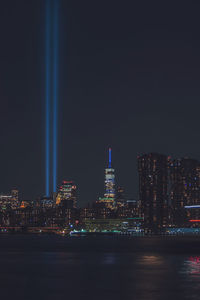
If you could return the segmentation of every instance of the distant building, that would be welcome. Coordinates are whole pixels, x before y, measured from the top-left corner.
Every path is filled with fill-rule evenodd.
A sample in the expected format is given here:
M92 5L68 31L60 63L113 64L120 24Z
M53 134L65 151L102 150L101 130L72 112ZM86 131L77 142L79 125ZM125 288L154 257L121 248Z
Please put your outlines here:
M51 208L54 206L55 202L53 198L51 197L49 197L45 196L41 198L39 202L39 204L41 207L42 208L48 208L46 209Z
M170 162L170 199L172 210L173 223L176 225L181 226L185 225L187 221L187 214L189 214L192 219L200 217L200 209L185 210L185 206L191 206L200 205L200 162L196 160L187 158L182 158L180 159L175 159Z
M74 182L72 181L63 181L61 187L60 185L59 190L57 194L56 200L56 204L59 205L65 206L67 208L76 208L77 206L77 194L76 192L77 188Z
M115 205L118 208L127 206L126 205L125 192L123 187L118 187L116 192Z
M114 208L115 198L115 171L112 167L111 148L109 148L109 161L108 168L105 169L105 191L104 196L103 198L99 198L98 202L103 204L108 208Z
M139 202L136 200L132 199L128 199L126 202L126 208L129 213L130 214L139 216L140 215L139 208Z
M85 220L84 227L88 232L97 232L95 233L102 232L112 232L127 233L125 234L132 233L141 233L141 230L142 218L137 217L135 218L129 219L125 218L115 219L110 218L108 219L95 219Z
M20 208L24 209L28 207L30 207L30 202L26 201L22 201L20 205Z
M0 194L0 210L11 209L17 209L20 205L19 199L19 195L18 190L14 189L16 190L11 190L11 192L6 194L4 193Z
M115 217L118 218L131 218L140 217L139 211L139 207L138 202L137 200L133 200L129 199L124 202L116 202L115 211Z
M141 209L142 216L144 217L144 225L145 229L155 232L157 231L167 224L168 212L168 163L169 159L167 156L155 153L150 153L138 157L139 186L139 198Z
M115 198L115 171L112 167L111 162L111 148L109 148L109 163L108 168L105 169L105 192L104 197L106 198L110 198L114 200Z
M19 191L15 189L13 189L12 191L11 189L12 200L16 202L17 206L19 203Z

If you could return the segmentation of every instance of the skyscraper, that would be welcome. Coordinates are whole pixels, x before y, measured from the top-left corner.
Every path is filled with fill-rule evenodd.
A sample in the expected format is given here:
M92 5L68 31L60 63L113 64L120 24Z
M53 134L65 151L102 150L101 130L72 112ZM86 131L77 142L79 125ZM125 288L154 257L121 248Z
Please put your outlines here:
M16 190L11 190L11 192L6 194L0 194L0 210L2 209L6 209L10 208L11 209L15 209L19 208L20 204L19 199L19 194L18 190L14 189Z
M60 185L59 190L56 199L56 204L59 205L59 204L63 205L67 208L76 208L77 204L77 200L76 191L77 188L74 182L72 181L63 181L61 187Z
M99 202L104 203L106 207L111 208L115 207L114 206L115 198L115 171L112 167L112 151L110 147L109 149L109 159L108 166L105 170L105 189L104 198L99 198Z
M185 206L189 206L200 205L200 162L196 160L187 158L183 158L179 159L171 160L169 170L170 168L170 200L172 208L173 214L173 222L177 225L182 227L185 223L187 218L186 213ZM199 210L192 209L191 211L187 211L187 213L196 214L197 212L199 216ZM195 218L193 215L191 218Z
M141 208L141 212L144 217L144 225L145 229L155 232L162 228L162 226L166 224L168 215L167 211L168 205L168 162L169 158L167 156L155 153L150 153L138 157L139 186L139 197Z
M106 198L110 198L114 200L115 198L115 173L114 175L115 170L112 168L111 163L111 148L109 148L109 163L108 168L105 169L105 192L104 197Z

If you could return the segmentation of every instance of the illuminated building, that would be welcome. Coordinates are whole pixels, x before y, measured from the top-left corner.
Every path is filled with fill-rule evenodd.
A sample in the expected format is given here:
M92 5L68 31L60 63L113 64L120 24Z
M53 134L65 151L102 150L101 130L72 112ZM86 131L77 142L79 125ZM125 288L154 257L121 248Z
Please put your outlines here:
M127 212L126 217L137 216L139 217L140 216L139 209L139 205L137 200L129 199L126 202L126 210Z
M12 190L10 193L6 194L0 194L0 209L17 209L20 205L19 201L18 190Z
M109 161L108 168L105 169L105 191L104 196L103 198L99 198L99 200L98 202L103 204L108 208L114 208L115 198L115 171L112 167L111 147L110 149L109 147Z
M61 186L60 186L59 190L57 194L56 200L56 204L59 205L65 206L67 208L76 208L77 206L77 199L76 190L77 188L73 181L63 181Z
M29 207L30 205L31 204L27 201L22 201L20 207L21 208L23 209Z
M117 219L118 218L112 219L114 218L104 219L95 219L85 220L84 227L88 232L97 232L95 233L102 232L107 232L130 233L141 233L141 230L142 218L137 217L135 218L127 218L121 219L123 218Z
M19 191L15 189L13 189L12 191L11 189L12 200L18 202L19 200Z
M88 219L95 219L96 217L96 215L95 202L91 207L90 204L86 205L88 206L81 209L80 210L80 216L81 222L83 222Z
M175 225L182 226L187 223L187 219L198 219L200 216L200 209L196 206L200 205L200 165L199 161L193 159L185 158L180 159L176 159L170 162L170 185L171 183L170 192L170 196L171 204L173 211L173 222ZM184 208L187 206L187 209Z
M53 207L53 206L55 202L52 198L53 197L48 197L44 196L46 197L42 197L39 202L41 207L44 208L49 208Z
M124 207L126 206L126 202L125 197L124 188L120 187L118 187L116 193L116 195L115 204L117 208L120 207Z
M144 225L145 229L155 232L162 228L162 226L165 226L167 222L168 212L168 162L169 158L164 155L153 153L151 153L138 157L139 186L139 197L141 208L141 212L144 219Z
M115 170L112 168L111 163L111 148L109 148L109 163L108 168L105 169L105 192L104 197L107 198L115 200L115 173L114 175Z
M129 199L130 200L125 201L124 205L122 206L119 205L115 207L115 212L116 218L127 218L140 217L139 211L138 202L137 200L133 200Z
M103 206L107 208L112 209L114 208L114 202L113 198L103 197L102 199L101 196L97 202L98 204L102 204Z

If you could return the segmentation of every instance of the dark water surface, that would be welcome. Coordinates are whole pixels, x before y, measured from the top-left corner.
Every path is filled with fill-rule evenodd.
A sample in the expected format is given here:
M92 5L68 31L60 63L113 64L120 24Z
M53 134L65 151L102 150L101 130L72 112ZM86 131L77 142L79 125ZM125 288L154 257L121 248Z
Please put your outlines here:
M0 235L0 291L1 299L67 299L71 300L82 299L117 299L158 300L187 299L200 299L200 237L154 237L134 238L114 237L68 238L59 236L13 235Z

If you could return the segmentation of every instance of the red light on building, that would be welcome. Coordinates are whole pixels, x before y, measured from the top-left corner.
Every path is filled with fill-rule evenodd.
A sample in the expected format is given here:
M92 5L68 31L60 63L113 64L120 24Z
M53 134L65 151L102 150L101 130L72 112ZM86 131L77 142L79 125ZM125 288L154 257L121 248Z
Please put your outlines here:
M199 218L198 220L189 220L189 222L200 222Z
M196 257L191 257L190 256L189 261L197 263L200 263L200 257L198 256L194 256Z

